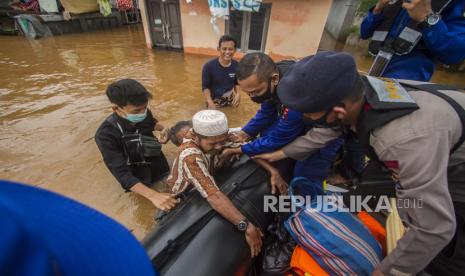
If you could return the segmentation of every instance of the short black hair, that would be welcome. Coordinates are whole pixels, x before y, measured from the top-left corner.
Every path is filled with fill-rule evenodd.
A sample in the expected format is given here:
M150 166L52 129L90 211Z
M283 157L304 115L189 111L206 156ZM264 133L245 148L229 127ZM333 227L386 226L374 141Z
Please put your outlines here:
M365 91L367 88L365 83L363 82L362 77L363 76L358 75L354 84L349 93L344 99L353 103L357 102L365 95Z
M250 53L245 55L240 61L236 72L236 76L238 80L243 80L249 77L255 73L260 81L264 81L268 79L273 73L277 71L277 67L274 61L269 56L265 54L260 52Z
M220 37L218 44L218 48L220 48L222 43L225 42L230 41L234 42L234 48L237 48L237 42L235 38L229 35L224 35Z
M139 106L147 103L152 96L146 89L142 84L135 80L131 79L123 79L112 83L108 86L106 90L106 94L110 102L122 107L126 106L130 104L135 106Z
M176 135L179 131L185 127L192 127L192 121L188 120L190 121L178 121L175 125L171 127L168 133L169 138L171 142L177 146L179 146L180 145L177 140Z

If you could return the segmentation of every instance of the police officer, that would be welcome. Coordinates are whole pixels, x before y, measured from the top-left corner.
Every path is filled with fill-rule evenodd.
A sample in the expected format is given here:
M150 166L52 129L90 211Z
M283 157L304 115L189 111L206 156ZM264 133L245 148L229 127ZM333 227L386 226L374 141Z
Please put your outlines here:
M278 94L285 105L304 113L304 118L312 121L322 128L314 128L279 151L257 157L270 161L275 161L288 156L298 160L304 158L338 135L342 128L350 128L356 132L371 159L378 160L391 171L396 181L396 190L397 198L409 203L399 208L399 213L408 230L398 243L397 247L382 261L373 274L406 275L418 273L423 270L436 275L457 275L463 273L465 266L465 160L464 128L465 124L465 94L429 83L403 82L360 76L357 71L355 62L352 56L344 53L320 52L311 59L304 59L294 65L293 69L283 78L278 87ZM416 204L421 201L423 206Z
M263 53L249 53L240 60L236 75L240 88L255 102L260 104L260 108L254 117L238 132L231 138L236 142L244 142L250 139L254 139L238 148L225 150L223 155L244 153L250 156L273 151L281 148L292 141L300 135L304 134L305 125L302 119L302 113L289 108L282 104L276 92L278 83L292 67L295 61L287 60L276 63L267 55ZM327 146L324 151L320 151L304 162L299 162L294 166L295 161L291 159L281 160L273 164L279 171L284 180L289 181L293 175L304 176L313 180L322 181L327 175L330 168L343 141L342 139L337 139ZM285 190L281 185L281 191Z

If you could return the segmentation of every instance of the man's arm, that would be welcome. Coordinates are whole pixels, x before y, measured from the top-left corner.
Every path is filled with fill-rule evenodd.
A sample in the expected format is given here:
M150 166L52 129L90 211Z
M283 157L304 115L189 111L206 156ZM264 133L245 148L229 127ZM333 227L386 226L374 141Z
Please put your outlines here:
M213 101L212 92L210 89L211 85L211 74L210 70L209 63L207 63L203 65L202 72L202 91L206 102L209 109L216 109L216 107Z
M385 274L393 274L397 271L414 274L420 272L448 243L452 239L455 232L456 226L453 204L448 190L447 171L450 147L449 142L450 138L446 129L428 133L420 134L416 137L396 143L384 150L374 148L378 156L392 170L398 173L400 180L396 189L397 197L400 203L398 210L403 221L409 228L405 235L398 241L397 246L380 264L379 269Z
M123 153L123 148L118 146L118 142L114 140L114 138L106 134L102 134L98 132L95 137L96 143L102 155L105 164L112 174L117 180L125 190L130 190L131 187L140 182L140 180L132 174L130 167L127 164L126 158Z
M386 6L388 4L389 0L380 0L374 7L370 9L360 25L360 35L362 39L366 39L370 38L383 19L384 17L382 12Z
M267 171L270 173L270 182L272 191L272 194L275 194L277 190L278 192L279 190L279 194L283 195L287 193L288 185L284 179L280 175L279 171L266 161L265 160L256 158L257 159L253 159L253 160Z
M455 1L455 6L449 8L449 12L435 25L422 31L422 37L425 44L429 51L441 62L445 64L455 64L465 59L465 20L464 13L465 5L464 1ZM403 3L410 16L416 21L419 22L423 21L426 16L422 13L419 5L423 2L428 2L423 0L418 3ZM425 12L431 12L431 8L429 7L430 10Z
M343 131L326 128L313 128L304 135L299 137L289 144L282 148L282 151L284 155L290 158L302 161L308 158L312 154L318 150L324 147L326 143L339 137Z
M233 224L237 225L241 220L247 218L240 213L240 212L227 196L225 196L220 190L217 193L210 195L207 199L211 206L216 211ZM260 253L262 245L262 240L263 234L259 228L249 222L248 228L245 233L246 240L250 248L251 252L251 257L255 257Z
M212 207L215 210L235 226L242 220L246 218L236 207L227 196L222 193L217 186L213 178L210 174L204 161L198 154L193 154L183 159L184 165L183 167L189 180L209 203ZM250 223L246 233L246 239L250 247L252 257L255 257L260 252L262 243L261 239L262 235L261 231L252 224Z
M209 88L205 88L203 91L203 93L205 100L207 104L207 108L212 109L216 109L216 106L213 101L212 94Z
M276 107L272 104L268 103L262 103L259 109L256 114L242 129L249 137L256 137L259 133L263 131L271 125L275 120L277 113Z
M151 189L146 186L142 183L139 182L130 188L130 191L134 192L146 198L152 202L157 208L163 210L163 211L167 211L171 209L175 206L177 202L175 198L175 195L166 193L161 193Z
M251 158L256 159L262 159L267 161L271 163L287 158L291 158L297 160L302 161L306 159L318 150L324 147L326 143L339 137L342 133L339 131L331 129L319 128L313 128L307 132L304 136L300 136L292 142L281 149L273 152L256 155Z
M175 200L171 195L158 192L149 188L142 184L138 178L133 175L129 166L127 165L126 160L121 148L118 147L116 141L113 141L111 137L97 133L95 137L95 140L100 151L103 157L104 163L113 175L125 190L129 190L141 195L149 200L158 208L164 210L169 210L174 206Z
M240 86L236 84L235 83L233 94L234 92L234 95L232 105L234 107L238 107L240 103L241 97L241 93Z
M242 152L250 156L263 153L271 152L281 148L292 141L301 134L302 130L304 126L302 120L302 114L288 109L286 117L284 115L279 118L277 124L273 126L271 131L264 136L260 137L253 141L246 144L241 147Z

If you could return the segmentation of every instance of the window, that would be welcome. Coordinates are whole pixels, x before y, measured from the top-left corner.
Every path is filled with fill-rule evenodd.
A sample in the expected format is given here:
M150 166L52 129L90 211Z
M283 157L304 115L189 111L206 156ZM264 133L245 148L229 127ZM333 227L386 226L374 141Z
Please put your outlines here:
M235 10L231 10L228 22L226 24L226 33L234 37L238 44L239 49L244 52L263 51L265 50L267 33L268 26L271 8L271 4L262 4L260 8L259 12L246 12Z

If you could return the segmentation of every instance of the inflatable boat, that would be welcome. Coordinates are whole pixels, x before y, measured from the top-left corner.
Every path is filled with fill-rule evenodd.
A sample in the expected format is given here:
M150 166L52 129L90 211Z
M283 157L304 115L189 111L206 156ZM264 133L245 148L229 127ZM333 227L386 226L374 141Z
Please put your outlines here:
M244 234L210 207L209 203L195 189L186 193L180 204L167 214L158 219L158 226L144 238L142 242L154 266L161 275L189 275L193 276L218 275L246 275L251 267L252 261L249 248L246 242ZM247 158L243 158L232 167L227 170L220 172L216 178L217 185L232 201L239 210L255 225L261 228L263 234L273 220L273 212L263 212L264 200L264 195L271 194L269 183L269 174L251 160Z

